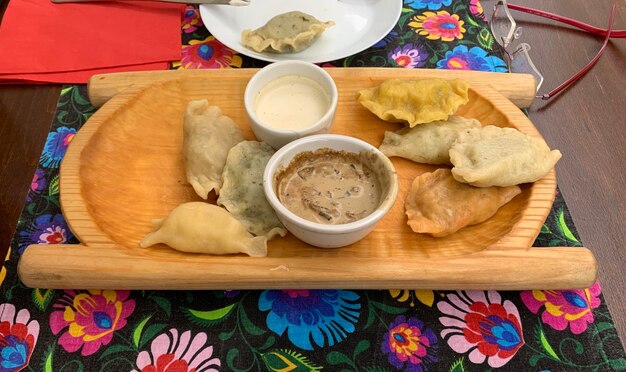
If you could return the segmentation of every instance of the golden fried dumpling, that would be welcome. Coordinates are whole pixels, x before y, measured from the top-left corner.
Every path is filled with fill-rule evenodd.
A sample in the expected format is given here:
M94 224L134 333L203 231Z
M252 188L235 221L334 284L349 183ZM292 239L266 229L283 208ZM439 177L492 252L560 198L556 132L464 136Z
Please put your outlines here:
M454 114L460 106L468 102L468 82L461 79L447 80L436 78L431 79L411 80L390 79L375 87L362 90L357 93L357 100L366 108L383 120L390 122L397 122L408 123L411 128L418 124L448 119L450 115Z
M188 202L178 206L164 219L155 222L155 230L144 237L140 243L141 248L145 248L159 243L163 243L177 250L185 252L213 254L218 255L240 253L261 257L267 255L267 240L265 236L255 237L246 231L245 227L226 210L215 205L204 202Z
M450 158L453 165L452 173L455 179L462 182L481 187L496 186L507 186L533 182L543 178L555 165L561 157L561 153L557 150L551 150L542 139L531 137L513 128L502 128L494 126L488 126L478 129L474 129L461 133L450 149Z
M263 26L255 30L246 29L242 33L242 45L257 52L288 53L299 52L307 48L315 42L325 30L335 24L333 21L322 22L311 15L298 11L292 11L275 16L271 19Z
M459 116L451 116L446 120L438 121L429 123L421 124L411 128L406 127L394 132L387 131L385 132L383 141L379 148L383 153L389 157L393 156L402 157L419 163L432 164L445 164L450 165L449 149L458 136L460 132L468 130L472 128L481 128L480 122L475 119L469 119Z
M467 226L481 223L494 215L498 209L507 203L520 193L521 189L517 186L480 188L456 181L453 177L449 169L439 169L431 173L425 173L415 178L405 201L405 211L408 217L408 224L414 232L430 234L434 237L443 237L451 234Z

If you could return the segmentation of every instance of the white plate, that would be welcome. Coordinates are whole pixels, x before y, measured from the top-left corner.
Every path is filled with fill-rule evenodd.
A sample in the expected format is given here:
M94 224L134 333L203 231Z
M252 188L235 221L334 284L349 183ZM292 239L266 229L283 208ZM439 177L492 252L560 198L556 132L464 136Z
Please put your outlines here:
M200 11L203 22L211 34L222 43L241 54L261 60L272 62L283 60L299 60L318 63L340 59L357 53L377 43L391 31L398 21L402 8L402 0L251 0L250 5L244 6L214 5L200 5ZM332 20L336 24L325 31L317 41L308 48L298 53L279 54L269 53L258 53L243 46L241 42L241 34L244 29L255 29L261 27L274 16L293 10L298 10L309 14L322 21Z

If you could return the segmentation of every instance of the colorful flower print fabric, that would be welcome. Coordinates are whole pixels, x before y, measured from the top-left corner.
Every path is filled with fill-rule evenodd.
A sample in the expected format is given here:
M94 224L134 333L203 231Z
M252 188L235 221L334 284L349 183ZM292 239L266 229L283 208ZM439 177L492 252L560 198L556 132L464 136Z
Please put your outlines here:
M368 291L343 289L328 290L196 291L57 290L25 288L17 278L17 264L23 251L29 244L78 244L64 219L59 204L59 165L73 137L95 110L88 102L85 86L67 86L62 89L55 118L31 184L7 260L0 271L0 371L183 371L187 372L242 371L526 371L595 371L626 370L626 357L599 285L572 291L544 290L516 292L496 291L444 291L401 289ZM406 0L398 25L377 44L359 54L322 66L381 66L401 68L435 68L507 71L483 17L481 4L474 0ZM267 64L233 52L209 34L203 26L197 7L188 6L182 19L182 58L173 68L259 67ZM562 196L558 193L553 208L536 241L535 246L581 246L579 239Z
M490 366L496 368L504 366L517 352L524 344L520 316L516 307L511 301L502 299L499 293L491 291L486 293L481 291L472 291L447 294L446 300L438 302L437 306L443 315L439 319L440 323L445 327L441 334L453 351L463 354L467 353L469 361L476 364L482 364L486 362Z
M115 332L126 326L126 318L131 315L135 307L135 300L128 300L129 291L107 291L93 290L88 292L68 291L52 305L54 310L51 314L49 322L52 333L59 336L59 345L68 352L75 352L81 349L81 355L86 356L96 353L102 346L110 343Z
M13 304L7 303L0 304L0 371L18 371L28 366L33 352L37 343L40 329L39 322L30 318L30 312L26 309L17 309Z
M427 327L423 321L413 317L407 318L403 315L399 315L389 326L389 331L384 335L381 348L381 352L388 355L388 362L397 369L403 369L411 371L421 371L426 370L428 366L432 365L437 362L438 341L436 336L432 329Z
M208 337L206 333L200 331L193 336L190 330L179 332L177 329L173 328L168 331L159 335L151 342L149 350L144 350L139 353L136 360L136 368L132 372L187 371L218 371L222 361L214 355L214 346L207 344Z
M359 318L361 306L357 301L359 297L355 292L336 290L285 290L283 291L263 291L260 296L258 309L262 311L269 311L266 320L267 327L278 335L283 335L285 331L290 341L300 349L312 350L316 347L332 346L346 338L348 334L353 333L355 329L355 324Z
M484 18L482 5L476 0L467 1L439 0L404 0L404 6L398 23L391 32L376 44L362 52L341 60L328 62L323 66L352 67L372 66L387 67L450 69L458 69L500 72L507 72L507 66ZM184 69L242 67L263 67L267 62L255 60L241 55L220 43L203 28L199 13L195 7L188 6L184 16L182 28L182 61L173 64L174 68Z

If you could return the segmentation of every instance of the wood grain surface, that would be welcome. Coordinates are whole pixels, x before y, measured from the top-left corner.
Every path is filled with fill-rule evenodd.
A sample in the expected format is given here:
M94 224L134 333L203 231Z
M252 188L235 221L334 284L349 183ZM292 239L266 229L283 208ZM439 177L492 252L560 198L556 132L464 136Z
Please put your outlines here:
M0 86L0 257L4 259L19 216L24 206L25 197L36 169L41 152L47 136L60 92L60 86Z
M605 53L591 71L562 95L547 102L536 101L529 110L529 116L551 147L558 148L565 154L557 166L560 189L565 198L583 242L596 256L599 266L599 279L622 341L626 341L626 277L623 272L626 265L626 198L622 197L623 187L626 182L626 135L624 131L626 112L626 73L626 40L611 40ZM0 145L0 200L3 206L0 227L0 248L7 249L39 156L52 118L54 106L60 91L60 86L40 86L20 87L0 85L0 129L3 135ZM514 16L524 28L523 41L532 44L532 59L545 75L544 88L554 87L573 75L594 56L602 42L599 38L549 20L513 11ZM599 27L605 27L613 0L582 1L516 0L515 3L545 10L581 20ZM617 1L618 9L614 28L626 29L626 3ZM495 1L481 1L488 18Z
M394 69L393 74L389 72L384 72L387 76L405 79L418 79L422 77L434 77L448 79L461 78L472 84L488 84L519 107L526 108L530 106L534 100L535 94L535 81L532 75L526 74L508 74L459 70L411 69ZM124 72L120 73L95 75L88 81L88 93L90 101L95 107L99 107L112 97L119 93L129 86L140 86L183 77L210 77L221 72L214 70L174 70L166 71ZM381 74L381 69L364 67L365 68L351 68L349 73L361 76Z
M191 290L196 289L296 289L300 288L403 289L505 289L534 288L537 282L560 288L575 283L588 282L593 258L591 252L583 248L488 249L475 254L441 260L400 257L354 257L334 260L329 266L329 258L323 255L313 256L307 254L293 257L278 257L226 259L222 256L190 254L181 255L169 250L138 254L134 251L116 245L106 246L102 245L94 246L58 245L53 248L41 245L28 247L22 257L17 271L25 285L52 288L83 288L87 284L90 288ZM541 262L561 262L564 257L568 258L556 268ZM528 275L528 267L533 267L533 275ZM499 277L505 281L493 280Z
M318 249L303 243L291 235L269 241L269 258L194 255L176 251L162 245L147 249L139 248L138 243L152 228L152 220L164 217L180 203L199 200L185 180L182 156L182 118L189 100L206 99L239 124L246 138L254 140L241 98L246 85L256 69L215 70L211 76L195 76L127 89L116 95L94 114L72 141L61 166L61 204L64 216L73 232L86 248L80 249L57 246L29 246L19 263L20 277L26 285L62 288L103 288L180 289L186 288L213 289L229 284L232 288L324 287L395 288L452 288L475 289L487 287L500 289L579 288L590 285L596 278L595 259L584 247L562 256L563 249L530 249L551 207L556 186L554 171L532 185L524 185L523 192L484 223L466 228L442 239L413 233L406 224L403 201L414 177L435 168L392 157L399 179L399 198L389 213L365 239L341 249ZM402 127L379 120L355 100L356 93L398 75L396 69L329 69L340 95L332 133L351 135L377 146L386 130ZM457 114L477 119L485 125L512 126L533 137L542 138L533 125L519 109L489 86L475 84L470 87L470 101L458 109ZM142 262L125 268L126 275L112 282L110 278L118 274L119 261ZM288 267L288 273L279 274L267 269L280 265ZM212 267L220 275L205 277L205 267ZM83 268L83 277L74 272L77 265ZM245 276L240 273L240 266L245 266ZM50 260L55 254L64 260ZM560 255L559 261L549 260Z

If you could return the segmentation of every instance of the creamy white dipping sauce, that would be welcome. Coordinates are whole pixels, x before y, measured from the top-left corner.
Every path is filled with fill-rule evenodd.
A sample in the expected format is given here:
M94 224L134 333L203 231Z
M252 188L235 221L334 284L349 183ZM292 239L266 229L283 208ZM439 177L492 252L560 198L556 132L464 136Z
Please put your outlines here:
M260 121L273 128L291 130L304 128L313 124L323 117L330 105L330 99L320 84L310 78L298 75L287 75L273 80L261 89L255 100L255 112Z

